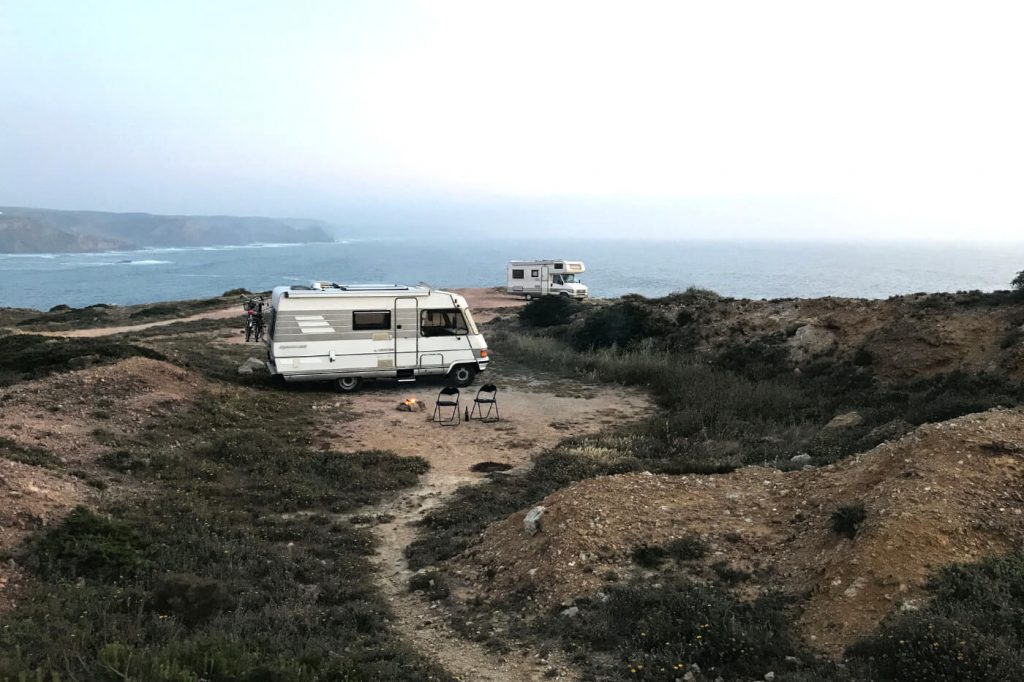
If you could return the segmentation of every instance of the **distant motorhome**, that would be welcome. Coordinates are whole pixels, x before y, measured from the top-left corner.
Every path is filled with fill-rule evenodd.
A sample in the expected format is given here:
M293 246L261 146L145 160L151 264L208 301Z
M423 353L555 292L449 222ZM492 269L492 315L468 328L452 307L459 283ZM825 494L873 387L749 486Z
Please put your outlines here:
M575 278L586 270L583 261L553 260L534 260L532 261L509 261L507 268L507 293L524 296L527 300L546 295L558 295L576 298L587 298L589 289Z
M468 386L477 373L486 369L489 360L487 346L474 321L465 299L460 295L423 286L379 285L348 285L318 281L306 286L281 286L273 289L266 338L269 372L288 381L333 381L340 391L354 391L366 379L394 379L400 382L412 381L423 375L448 375L455 385Z

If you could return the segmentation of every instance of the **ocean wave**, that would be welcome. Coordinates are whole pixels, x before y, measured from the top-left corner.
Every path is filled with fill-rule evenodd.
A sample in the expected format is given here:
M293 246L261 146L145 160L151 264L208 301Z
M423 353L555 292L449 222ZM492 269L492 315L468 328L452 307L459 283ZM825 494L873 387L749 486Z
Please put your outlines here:
M132 260L120 261L120 264L141 265L150 265L171 264L173 261L149 259L144 260Z

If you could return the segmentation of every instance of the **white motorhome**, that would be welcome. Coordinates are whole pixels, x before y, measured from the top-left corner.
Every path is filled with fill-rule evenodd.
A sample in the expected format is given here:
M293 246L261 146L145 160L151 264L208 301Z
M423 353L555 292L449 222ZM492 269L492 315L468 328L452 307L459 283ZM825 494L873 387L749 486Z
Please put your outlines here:
M457 386L469 385L477 373L486 369L489 360L486 342L477 329L465 299L459 295L422 286L378 285L345 285L329 282L314 282L307 286L283 286L273 289L266 338L269 372L288 381L333 381L341 392L356 390L364 379L389 378L404 382L426 375L448 375Z
M524 296L527 300L544 295L560 295L575 298L585 298L589 295L587 287L577 280L577 276L586 271L583 261L549 260L536 260L534 261L509 261L507 268L507 293Z

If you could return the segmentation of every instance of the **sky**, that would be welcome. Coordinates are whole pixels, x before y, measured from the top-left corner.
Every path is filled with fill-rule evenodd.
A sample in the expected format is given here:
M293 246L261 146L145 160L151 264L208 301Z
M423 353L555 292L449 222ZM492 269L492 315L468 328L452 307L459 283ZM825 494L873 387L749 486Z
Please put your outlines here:
M193 1L0 0L0 204L97 210L319 217L346 228L417 233L447 228L473 234L683 238L1024 240L1024 113L1022 11L1013 3L820 2L468 1Z

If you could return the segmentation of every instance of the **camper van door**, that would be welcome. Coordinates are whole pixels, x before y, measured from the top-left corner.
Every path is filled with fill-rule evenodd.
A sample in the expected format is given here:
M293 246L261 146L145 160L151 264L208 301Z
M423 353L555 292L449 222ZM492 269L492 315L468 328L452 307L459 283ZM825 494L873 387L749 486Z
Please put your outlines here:
M550 274L548 265L542 265L541 270L540 293L543 296L550 294Z
M418 363L418 347L419 333L418 302L416 298L410 297L400 297L395 299L395 368L402 368L416 367Z

